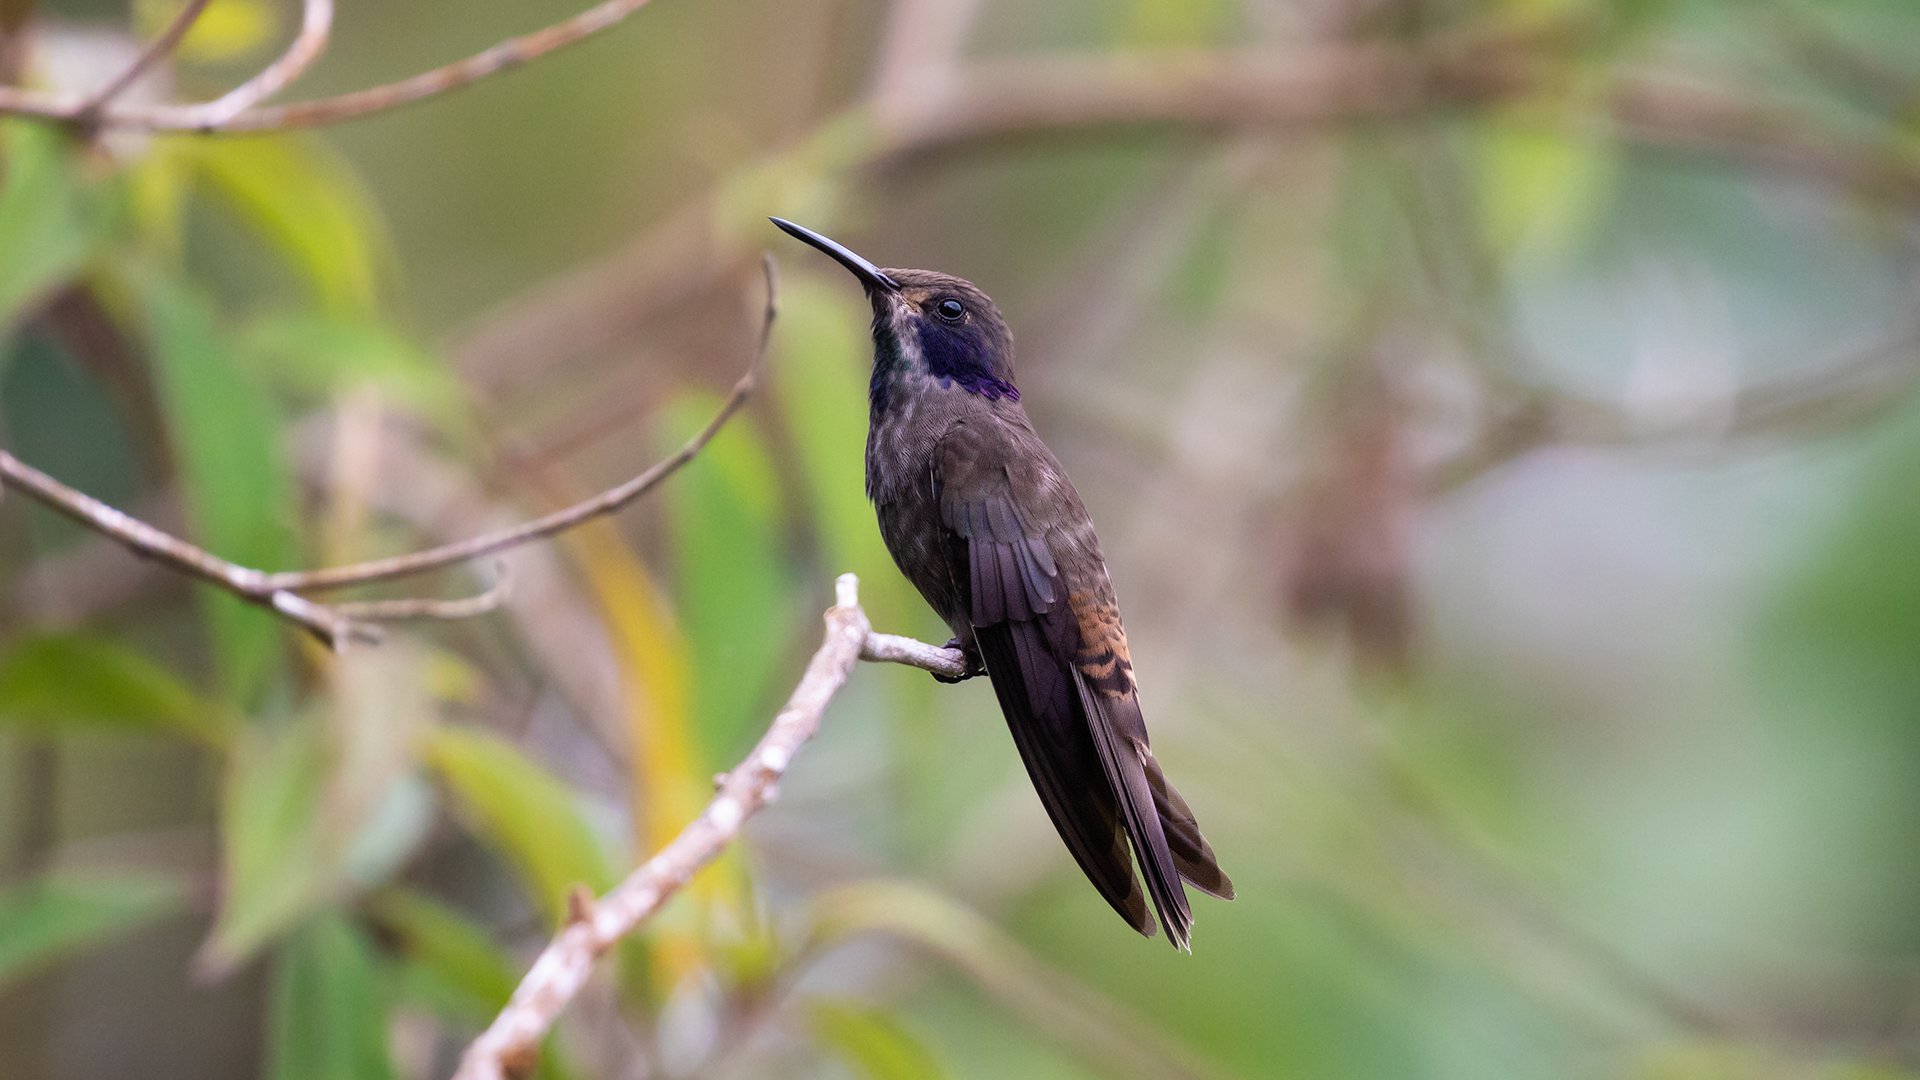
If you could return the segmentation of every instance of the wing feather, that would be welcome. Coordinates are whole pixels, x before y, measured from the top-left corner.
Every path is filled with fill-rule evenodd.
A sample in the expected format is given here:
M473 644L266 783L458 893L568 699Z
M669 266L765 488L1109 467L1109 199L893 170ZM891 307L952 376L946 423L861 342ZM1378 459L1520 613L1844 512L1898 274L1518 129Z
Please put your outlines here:
M983 442L991 436L962 426L935 451L941 518L951 535L958 595L967 598L966 620L1035 789L1069 851L1104 898L1142 934L1155 933L1155 913L1175 945L1186 949L1192 917L1181 880L1228 899L1233 892L1185 803L1169 785L1149 750L1124 636L1096 548L1089 548L1100 582L1097 594L1070 592L1040 516L1018 499L1004 458Z

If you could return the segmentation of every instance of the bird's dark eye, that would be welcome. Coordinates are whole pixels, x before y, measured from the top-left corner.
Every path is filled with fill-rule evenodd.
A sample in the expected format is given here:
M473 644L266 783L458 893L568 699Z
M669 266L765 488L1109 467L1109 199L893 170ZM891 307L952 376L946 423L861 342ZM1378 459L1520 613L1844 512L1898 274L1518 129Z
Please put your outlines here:
M963 319L966 313L966 309L960 301L950 298L942 300L935 305L935 310L938 316L943 320L950 323L958 323Z

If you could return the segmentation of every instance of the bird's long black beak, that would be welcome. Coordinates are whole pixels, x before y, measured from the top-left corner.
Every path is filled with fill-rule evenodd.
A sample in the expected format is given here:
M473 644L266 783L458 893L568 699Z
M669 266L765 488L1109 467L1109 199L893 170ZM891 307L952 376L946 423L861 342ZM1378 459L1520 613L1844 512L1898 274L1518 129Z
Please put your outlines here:
M787 233L828 254L854 274L869 289L879 288L893 293L901 287L872 263L831 239L791 222L777 217L770 217L770 221Z

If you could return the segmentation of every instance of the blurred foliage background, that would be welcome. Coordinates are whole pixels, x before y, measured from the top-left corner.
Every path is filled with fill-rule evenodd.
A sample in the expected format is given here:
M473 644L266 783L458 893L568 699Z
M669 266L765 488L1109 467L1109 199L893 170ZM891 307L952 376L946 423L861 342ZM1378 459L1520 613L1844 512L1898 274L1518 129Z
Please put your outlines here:
M764 224L775 213L828 232L881 264L958 272L996 297L1019 338L1022 399L1088 501L1125 607L1158 755L1203 822L1241 898L1199 902L1193 955L1132 936L1082 879L1036 803L988 689L879 665L858 671L750 837L597 974L539 1063L546 1077L1885 1078L1920 1073L1920 326L1914 319L1920 188L1920 6L1900 0L658 0L622 26L521 71L316 134L80 138L28 120L0 120L0 443L30 464L241 563L282 570L401 552L545 511L632 474L701 423L751 352L763 247L786 267L769 391L661 494L617 519L516 554L510 608L329 658L275 619L158 570L15 495L0 504L0 1064L7 1078L444 1077L555 925L571 882L604 889L689 820L798 677L835 573L853 569L879 629L946 638L888 561L861 491L867 312L850 278ZM348 90L422 70L574 13L581 0L342 2L332 47L300 92ZM19 81L100 86L170 17L165 0L0 2ZM219 0L144 94L207 97L254 71L293 31L293 4ZM485 587L484 566L429 581L449 596Z

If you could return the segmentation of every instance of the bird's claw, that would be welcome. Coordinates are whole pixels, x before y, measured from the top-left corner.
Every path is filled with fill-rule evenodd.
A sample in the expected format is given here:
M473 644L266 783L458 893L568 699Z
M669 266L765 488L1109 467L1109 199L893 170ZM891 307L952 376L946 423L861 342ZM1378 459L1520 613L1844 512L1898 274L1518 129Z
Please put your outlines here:
M955 684L986 673L983 662L976 652L967 649L957 637L949 640L943 647L948 650L961 651L965 659L966 669L964 673L958 676L948 676L936 672L930 674L938 681L945 684Z

